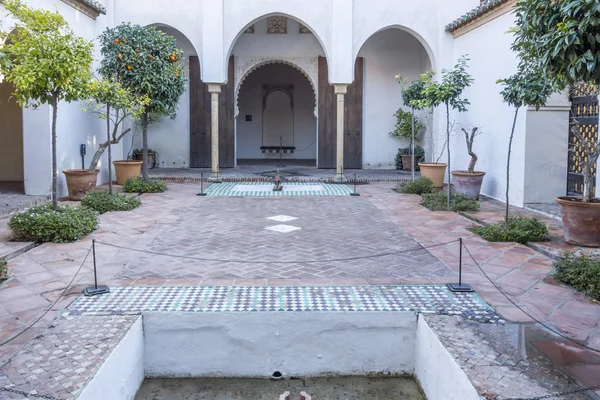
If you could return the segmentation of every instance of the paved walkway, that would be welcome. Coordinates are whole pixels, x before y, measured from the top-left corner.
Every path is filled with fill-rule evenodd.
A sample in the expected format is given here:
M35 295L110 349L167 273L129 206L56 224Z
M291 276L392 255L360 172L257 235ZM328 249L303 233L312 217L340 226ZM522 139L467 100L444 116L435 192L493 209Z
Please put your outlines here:
M92 237L102 242L156 253L186 255L187 260L97 244L97 257L101 282L114 286L147 285L159 286L256 285L288 286L292 285L439 284L457 280L459 247L454 241L462 237L473 256L494 282L530 313L576 339L596 348L600 348L600 306L548 277L552 264L549 258L525 246L507 243L488 243L468 232L471 221L457 214L429 211L420 206L418 196L396 194L388 184L371 184L358 187L362 197L354 198L348 196L276 198L198 197L199 183L172 184L165 194L142 195L143 207L128 213L109 213L102 216L100 228L86 239L72 244L44 244L8 262L14 277L0 286L0 341L8 338L48 307L61 293L80 266L89 250ZM464 254L464 279L508 321L531 323L530 319L507 301ZM554 340L565 354L587 362L569 366L567 373L582 384L598 384L600 361L565 341ZM74 281L75 286L37 326L45 326L92 281L92 261L88 258ZM5 360L36 334L37 330L33 329L0 349L0 361ZM249 260L253 263L216 262L225 255L230 259ZM305 260L323 260L333 258L346 260L314 263Z

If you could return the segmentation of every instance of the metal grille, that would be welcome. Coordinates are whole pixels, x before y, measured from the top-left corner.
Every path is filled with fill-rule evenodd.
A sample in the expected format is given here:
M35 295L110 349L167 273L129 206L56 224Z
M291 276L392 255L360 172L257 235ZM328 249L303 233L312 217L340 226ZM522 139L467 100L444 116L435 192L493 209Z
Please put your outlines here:
M598 87L583 83L572 86L570 98L572 104L571 111L571 119L569 129L569 149L568 164L567 195L583 195L583 169L579 160L584 157L578 138L573 133L573 129L577 129L585 138L591 141L597 142L598 138L598 115L599 111L598 100ZM592 181L595 182L596 172L596 167L594 167Z

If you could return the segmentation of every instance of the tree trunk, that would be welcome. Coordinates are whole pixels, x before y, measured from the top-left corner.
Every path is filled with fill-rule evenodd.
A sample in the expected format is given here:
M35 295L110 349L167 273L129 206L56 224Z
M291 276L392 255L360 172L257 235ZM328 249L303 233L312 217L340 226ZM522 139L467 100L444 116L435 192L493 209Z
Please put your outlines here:
M446 138L448 146L447 147L447 175L448 179L447 194L447 204L448 210L450 210L451 204L451 190L450 186L451 182L451 166L450 131L450 122L449 109L449 105L450 104L446 103L447 127L447 138Z
M142 118L143 138L143 172L142 170L144 180L148 180L148 143L147 139L148 117L148 113L144 113Z
M107 137L108 159L108 175L109 193L112 197L113 193L112 176L112 168L111 161L112 163L111 147L111 143L110 120L110 106L111 105L107 104Z
M415 179L415 168L414 170L415 162L415 155L414 153L415 149L414 145L415 141L415 134L414 113L414 109L412 109L411 118L411 144L410 142L411 150L411 180L414 181Z
M583 163L583 178L584 184L583 191L583 195L582 202L590 202L595 197L594 188L594 182L592 182L592 176L593 178L592 169L594 163L590 161Z
M477 163L478 158L472 149L473 147L474 138L477 131L477 128L473 128L470 134L469 135L468 131L463 128L463 132L465 133L467 147L468 153L471 157L471 160L468 167L468 172L470 173L474 173L475 169L476 161Z
M58 207L57 194L57 160L56 137L57 111L58 97L55 95L53 95L52 100L52 128L51 132L52 138L51 148L52 152L52 192L51 196L52 200L52 206L55 211Z
M507 161L506 187L506 195L505 214L504 221L506 227L508 223L509 213L509 196L510 174L510 166L512 143L513 139L515 130L518 113L520 107L515 108L515 113L511 133L509 141Z

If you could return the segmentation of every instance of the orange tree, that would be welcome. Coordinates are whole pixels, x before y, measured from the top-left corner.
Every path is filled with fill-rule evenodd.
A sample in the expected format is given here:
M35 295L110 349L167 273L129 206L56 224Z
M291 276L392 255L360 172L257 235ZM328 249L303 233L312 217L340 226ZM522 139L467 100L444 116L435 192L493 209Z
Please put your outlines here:
M52 199L53 209L57 210L57 157L56 153L57 121L57 109L60 101L72 102L84 99L88 94L92 62L92 43L74 34L65 20L58 12L35 9L30 7L18 0L7 0L2 3L5 8L16 20L14 29L10 33L1 31L0 36L4 44L0 46L0 69L6 80L14 85L14 96L21 106L37 106L41 104L49 104L52 108Z
M143 179L148 180L148 142L147 135L148 125L162 116L175 117L180 97L184 94L186 81L184 67L181 63L183 52L177 48L175 38L153 27L144 27L127 23L106 30L100 37L102 59L99 71L102 76L107 79L116 77L122 86L138 96L146 96L150 101L141 117L141 121L143 136Z

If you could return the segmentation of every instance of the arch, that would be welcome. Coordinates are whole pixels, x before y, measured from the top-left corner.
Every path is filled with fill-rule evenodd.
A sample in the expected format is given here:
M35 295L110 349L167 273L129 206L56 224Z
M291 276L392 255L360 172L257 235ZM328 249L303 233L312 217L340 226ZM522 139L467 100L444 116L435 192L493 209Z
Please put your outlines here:
M354 49L353 59L355 60L367 41L372 37L378 33L386 30L393 29L397 29L408 33L418 40L425 50L427 54L431 64L432 70L436 71L436 60L433 51L431 47L425 39L418 33L412 29L402 25L393 24L381 28L374 31L364 37Z
M325 57L329 59L329 54L328 49L320 34L309 24L305 22L301 19L290 14L283 12L273 12L269 13L263 14L246 22L246 23L238 32L234 38L229 45L224 60L224 65L226 66L235 46L242 35L243 35L247 28L259 21L273 16L282 16L293 20L307 27L312 33L319 43L325 54Z
M313 89L315 104L314 115L317 116L318 110L318 57L303 58L259 57L245 58L237 57L233 60L236 62L234 73L234 106L235 104L234 118L238 118L239 108L238 104L239 92L244 82L251 73L263 66L271 64L282 64L287 65L301 72L308 80Z
M288 88L281 86L275 86L269 89L268 89L266 93L264 94L262 104L263 102L263 112L267 107L267 101L270 95L276 92L283 92L288 98L290 102L291 108L293 111L294 107L294 100L292 92L293 89L291 90Z
M185 43L193 50L193 54L188 54L185 56L195 55L197 56L199 54L196 48L192 42L185 33L171 25L164 23L160 22L156 22L145 25L147 27L154 27L174 37L178 42L182 39L184 43ZM168 32L173 30L173 33Z

